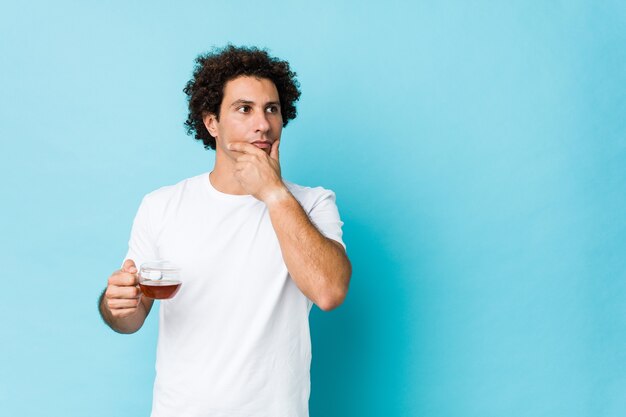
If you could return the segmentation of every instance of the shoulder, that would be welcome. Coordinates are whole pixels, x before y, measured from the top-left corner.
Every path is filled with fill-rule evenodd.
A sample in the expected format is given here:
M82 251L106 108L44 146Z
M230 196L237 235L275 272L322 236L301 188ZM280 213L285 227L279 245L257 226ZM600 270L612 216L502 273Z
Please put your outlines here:
M143 198L142 204L151 206L152 207L163 207L168 205L173 201L181 199L184 195L195 192L202 188L202 181L206 174L202 174L187 178L174 184L160 187L146 194Z
M309 211L322 201L327 200L335 201L335 193L331 190L320 186L314 187L304 186L283 180L288 189L291 193L300 203L306 211Z

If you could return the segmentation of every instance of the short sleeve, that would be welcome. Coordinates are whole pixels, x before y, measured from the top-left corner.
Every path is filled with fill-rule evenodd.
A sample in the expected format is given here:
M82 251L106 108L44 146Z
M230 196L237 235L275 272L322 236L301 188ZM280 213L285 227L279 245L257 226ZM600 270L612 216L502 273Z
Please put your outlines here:
M158 253L153 233L153 230L149 213L149 205L146 197L144 197L139 207L133 222L129 241L127 254L124 260L131 259L134 261L138 269L142 263L150 260L154 260L158 259Z
M329 190L323 189L323 192L319 195L308 214L312 222L323 235L338 242L346 249L346 246L342 239L342 230L343 222L341 221L336 203L336 198L335 193Z

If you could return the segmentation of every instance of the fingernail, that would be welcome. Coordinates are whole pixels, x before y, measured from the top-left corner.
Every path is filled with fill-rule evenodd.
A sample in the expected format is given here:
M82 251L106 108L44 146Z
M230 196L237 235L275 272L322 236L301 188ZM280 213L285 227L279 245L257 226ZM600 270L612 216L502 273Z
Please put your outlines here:
M136 268L135 267L131 267L130 269L129 267L129 271L130 273L134 273L136 272Z

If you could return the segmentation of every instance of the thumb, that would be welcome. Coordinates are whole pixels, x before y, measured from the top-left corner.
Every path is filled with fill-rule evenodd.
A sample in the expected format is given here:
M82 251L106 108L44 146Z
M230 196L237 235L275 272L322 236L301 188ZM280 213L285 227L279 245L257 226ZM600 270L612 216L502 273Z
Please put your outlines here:
M278 161L279 157L279 148L280 140L276 140L272 145L270 153L270 157Z
M122 267L122 271L132 273L136 273L137 271L136 265L132 259L126 259Z

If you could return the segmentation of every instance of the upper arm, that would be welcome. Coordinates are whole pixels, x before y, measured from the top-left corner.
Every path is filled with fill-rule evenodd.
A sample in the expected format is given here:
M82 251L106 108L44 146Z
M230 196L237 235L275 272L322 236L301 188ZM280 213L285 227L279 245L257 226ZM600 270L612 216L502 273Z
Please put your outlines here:
M342 253L345 254L346 254L346 251L344 245L336 240L329 238L327 239L341 249Z
M137 270L139 270L142 263L159 258L156 242L154 230L153 220L150 215L150 202L146 195L142 201L138 209L134 219L128 244L128 250L125 259L132 259L135 263ZM154 300L148 297L142 296L141 300L147 316L150 312L154 302Z
M128 251L125 259L133 259L138 270L143 262L150 260L158 259L158 251L156 243L156 237L154 231L153 220L150 215L150 201L147 196L143 198L135 216L132 226L130 236L128 243Z
M330 190L322 189L322 192L317 195L315 201L309 210L308 215L311 221L317 229L322 235L336 244L340 245L345 254L345 245L342 239L343 234L342 229L343 223L340 218L339 212L337 207L335 193Z

